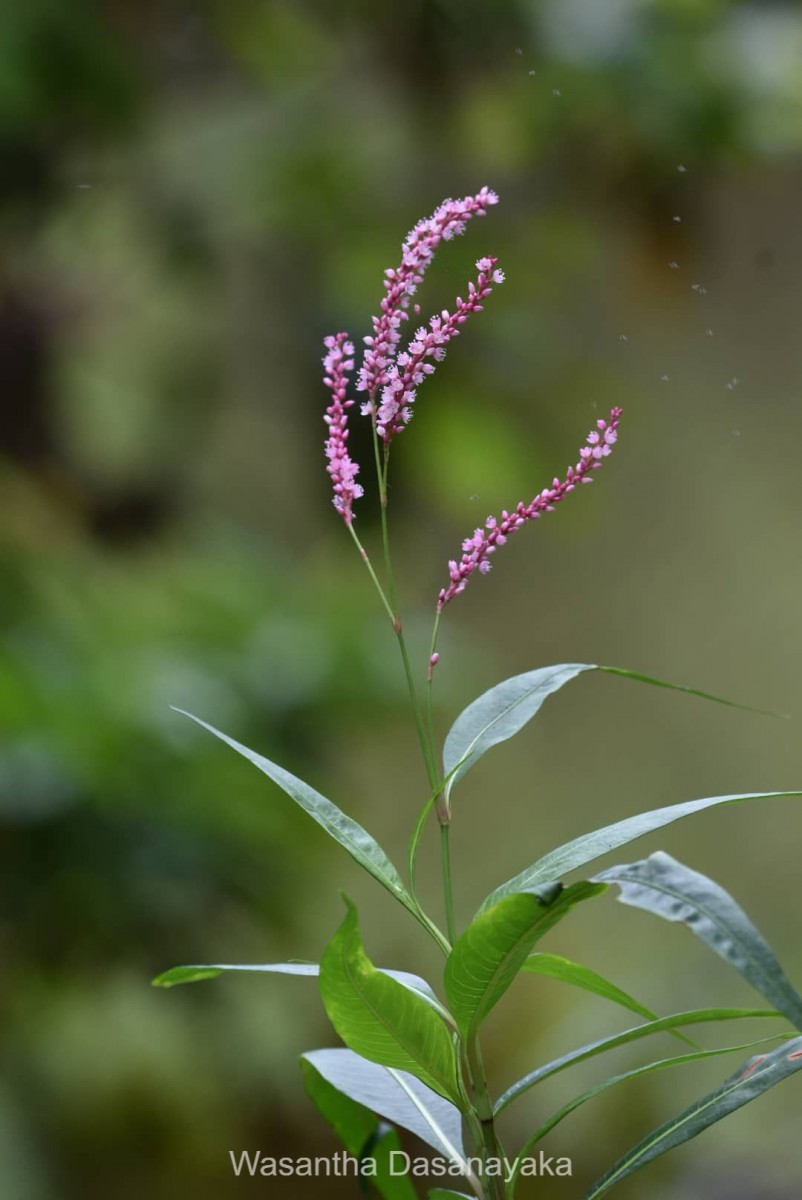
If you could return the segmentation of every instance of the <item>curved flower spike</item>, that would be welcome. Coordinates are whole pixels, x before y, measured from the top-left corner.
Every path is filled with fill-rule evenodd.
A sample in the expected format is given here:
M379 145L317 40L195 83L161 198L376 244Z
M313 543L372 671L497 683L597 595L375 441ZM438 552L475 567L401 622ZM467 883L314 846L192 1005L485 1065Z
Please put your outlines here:
M616 441L622 408L612 408L608 421L598 420L595 429L589 433L576 464L569 468L563 480L555 478L551 487L543 490L527 506L520 502L512 513L504 511L499 519L488 517L484 527L476 529L473 535L463 542L461 560L449 562L450 584L439 592L436 613L441 613L446 604L464 590L471 575L477 571L485 575L491 568L491 557L497 547L505 543L509 534L522 527L527 521L539 518L542 513L554 511L554 506L579 485L592 482L591 472L599 468L610 453Z
M373 412L374 398L389 382L389 370L394 360L402 323L408 316L409 305L441 241L448 240L463 233L469 220L476 215L484 215L488 207L498 202L498 195L484 186L476 195L457 200L447 199L435 211L432 216L417 223L407 236L403 244L402 261L398 268L386 270L384 285L386 294L381 303L381 315L372 318L373 335L364 339L367 347L357 386L358 390L368 392L370 399L362 411Z

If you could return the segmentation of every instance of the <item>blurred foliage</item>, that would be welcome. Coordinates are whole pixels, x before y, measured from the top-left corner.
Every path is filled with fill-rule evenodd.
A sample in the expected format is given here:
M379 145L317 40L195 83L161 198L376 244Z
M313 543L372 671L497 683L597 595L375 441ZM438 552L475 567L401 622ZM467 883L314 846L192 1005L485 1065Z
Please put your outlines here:
M300 1050L332 1038L305 982L228 981L164 995L147 989L150 976L180 960L316 958L335 925L334 896L345 879L402 967L420 945L264 781L168 709L188 706L323 787L369 825L397 859L421 793L393 651L330 508L321 458L320 336L336 327L364 331L403 232L443 197L492 184L504 205L441 256L422 300L436 310L462 287L475 257L492 249L508 269L508 281L457 347L395 456L394 501L412 638L421 645L445 559L482 517L540 486L572 456L596 409L622 400L629 428L605 480L473 586L445 628L441 718L503 673L569 658L616 661L777 708L801 708L788 662L798 638L798 520L800 197L802 9L790 3L689 0L412 0L376 6L362 0L30 1L0 8L0 500L4 516L0 558L0 822L4 882L0 1148L3 1194L18 1200L237 1195L258 1188L231 1176L228 1149L310 1153L332 1146L303 1098L294 1063ZM560 841L594 819L697 794L800 784L794 729L623 696L610 685L559 701L493 785L513 820L530 820L533 762L543 783L536 838ZM796 815L788 807L701 824L670 847L730 885L802 966L783 896L794 886ZM765 1108L650 1176L654 1199L798 1195L802 1169L786 1153L793 1115L766 1100ZM729 978L668 935L661 973L649 924L610 911L617 933L608 970L655 1007L731 996ZM495 1036L500 1084L530 1055L600 1032L595 1003L530 980L511 999ZM583 1184L645 1128L699 1089L699 1080L644 1083L562 1134ZM461 879L465 912L496 873L522 865L505 838L487 838L478 770L456 836L476 879ZM559 947L599 968L600 925ZM363 504L359 525L371 540L375 521ZM739 1136L755 1131L748 1163ZM523 1112L510 1136L530 1131Z

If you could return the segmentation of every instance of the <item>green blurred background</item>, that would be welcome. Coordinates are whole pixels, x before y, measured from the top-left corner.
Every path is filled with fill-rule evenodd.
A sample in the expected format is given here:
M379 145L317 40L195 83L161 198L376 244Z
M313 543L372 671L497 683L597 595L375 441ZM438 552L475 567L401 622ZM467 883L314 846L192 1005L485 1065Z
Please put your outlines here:
M446 561L487 513L531 496L571 461L593 420L615 402L626 408L620 445L593 487L517 539L445 614L437 725L504 675L562 660L611 662L794 714L791 722L762 718L606 677L573 683L515 743L491 755L462 786L454 832L458 903L463 919L492 885L575 833L642 809L702 795L800 786L800 296L802 273L802 6L777 0L415 0L377 5L362 0L28 1L0 9L0 563L0 828L2 832L0 1194L12 1200L118 1197L355 1196L352 1184L235 1180L228 1150L325 1154L336 1145L303 1095L296 1059L303 1049L336 1042L309 981L237 977L168 992L150 989L150 977L177 962L317 958L340 919L340 886L361 904L366 947L382 963L437 974L436 954L360 872L265 779L168 708L185 705L309 779L364 822L398 860L425 790L392 639L330 501L322 454L321 336L342 327L363 336L405 231L444 197L495 186L503 203L442 252L420 296L425 315L453 301L480 254L497 253L509 276L421 394L415 425L395 445L392 505L406 619L419 664ZM798 879L802 811L783 799L702 816L619 859L662 847L720 880L743 901L798 980L802 975ZM800 1195L799 1087L792 1081L619 1190L623 1200L779 1200ZM566 922L545 948L578 957L660 1010L755 1001L743 984L683 932L608 899ZM575 1197L633 1140L728 1072L720 1063L637 1082L584 1109L550 1137L550 1152L574 1156L575 1179L531 1184L524 1195ZM628 1023L602 1002L534 978L522 979L494 1016L487 1043L498 1088L538 1060ZM511 1144L604 1071L591 1063L518 1104L505 1126ZM434 860L427 845L424 891L438 910ZM375 515L363 500L358 529L375 546Z

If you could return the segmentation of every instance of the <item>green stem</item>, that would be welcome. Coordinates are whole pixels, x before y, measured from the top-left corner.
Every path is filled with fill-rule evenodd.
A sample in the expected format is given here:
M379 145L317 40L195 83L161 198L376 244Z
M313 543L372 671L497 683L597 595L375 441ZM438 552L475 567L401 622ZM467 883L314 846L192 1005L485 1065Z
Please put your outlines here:
M360 541L351 523L346 526L350 534L370 575L372 581L378 593L392 624L395 625L395 616L392 608L377 576L367 553Z
M428 729L425 725L400 616L390 550L388 515L388 497L389 447L385 445L382 453L374 414L372 424L374 456L380 499L382 541L389 602L379 588L386 608L390 616L399 647L422 755L430 786L436 793L439 781L434 749L431 690L431 670L428 685ZM444 899L449 943L453 944L456 936L447 823L441 822L441 847ZM437 618L433 636L433 646L436 640L440 617ZM371 403L375 411L375 396L371 396ZM379 584L368 562L374 581ZM442 936L438 929L439 941L442 946ZM440 803L438 799L438 816L440 816Z
M438 610L435 618L430 646L427 679L427 728L430 745L434 747L433 697L433 685L434 665L432 661L436 651L441 614Z
M450 828L449 824L441 824L440 831L441 861L445 907L446 911L446 924L449 941L453 944L457 936L451 879L450 849L449 838Z
M503 1152L496 1133L492 1102L489 1095L482 1056L478 1038L475 1033L468 1041L466 1049L469 1073L473 1090L473 1109L480 1123L481 1133L481 1141L480 1150L486 1166L490 1160L498 1161L504 1157ZM506 1189L502 1178L486 1170L483 1174L487 1200L505 1200Z

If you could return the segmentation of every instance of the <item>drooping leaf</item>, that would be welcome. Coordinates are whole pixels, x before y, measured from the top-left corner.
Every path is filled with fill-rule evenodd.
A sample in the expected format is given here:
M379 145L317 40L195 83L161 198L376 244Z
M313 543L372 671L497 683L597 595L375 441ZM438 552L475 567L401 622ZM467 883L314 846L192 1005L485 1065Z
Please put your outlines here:
M591 664L562 664L557 666L541 668L512 677L488 690L471 703L457 718L446 737L443 753L444 775L451 777L445 791L447 801L453 787L491 747L512 737L535 716L547 697L582 672L595 669Z
M318 978L320 971L319 964L295 962L270 964L212 964L174 967L158 975L152 982L153 986L168 987L212 979L225 972L251 972L313 977ZM400 983L421 997L447 1019L449 1015L439 999L426 981L417 975L393 969L377 968L384 974Z
M739 704L698 689L661 680L642 673L619 668L587 664L568 663L540 668L508 678L479 696L459 715L447 735L443 751L444 777L450 777L444 790L447 803L452 788L492 746L510 739L535 716L547 698L581 673L598 671L654 686L681 692L739 709L770 715L781 715Z
M385 1200L416 1200L416 1192L407 1175L393 1173L391 1169L392 1159L390 1155L401 1150L400 1140L396 1131L390 1126L384 1126L369 1109L346 1095L321 1074L310 1061L301 1059L301 1067L306 1091L320 1113L332 1126L349 1154L361 1162L368 1158L373 1159L374 1167L368 1179Z
M510 1086L499 1098L495 1107L496 1114L500 1112L516 1099L541 1081L578 1063L653 1034L697 1024L740 1019L781 1019L781 1014L774 1010L727 1008L711 1008L688 1011L663 1017L587 1044L572 1051L533 1070Z
M743 711L783 719L790 719L788 714L736 702L702 690L686 685L680 685L647 675L643 673L621 668L600 665L596 668L604 673L629 679L657 687L682 692L695 697L704 699Z
M411 912L417 917L417 909L405 886L399 873L375 839L359 824L340 810L336 805L310 786L273 762L251 750L196 716L181 709L174 709L207 730L253 764L279 786L333 838L371 875Z
M557 955L537 952L528 957L522 969L527 972L553 978L580 988L609 1000L650 1020L660 1019L658 1014L640 1003L633 997L599 974L582 965ZM671 1031L673 1036L691 1046L698 1048L697 1043L678 1031Z
M306 1064L322 1079L354 1101L389 1121L410 1131L441 1155L455 1162L463 1162L465 1154L462 1140L461 1115L457 1107L409 1073L385 1067L370 1061L347 1049L338 1048L313 1051L301 1056L306 1074Z
M682 923L733 967L798 1029L802 1029L802 998L790 982L768 944L743 910L722 887L707 877L685 866L664 852L657 852L640 862L611 868L599 874L596 879L620 886L620 902L645 910L669 921Z
M616 1184L658 1157L692 1139L734 1111L755 1099L802 1068L802 1038L797 1038L769 1052L753 1057L745 1066L716 1089L687 1107L680 1113L654 1130L628 1152L589 1189L584 1200L592 1200L608 1191Z
M359 934L356 909L347 899L347 914L341 926L330 942L321 960L320 991L328 1015L338 1034L352 1050L374 1062L412 1073L443 1096L458 1102L455 1055L448 1026L426 1000L376 968L365 953Z
M801 796L802 792L789 790L781 792L737 794L695 800L661 808L627 818L578 837L550 852L526 869L493 891L483 903L479 911L483 912L503 898L561 878L566 874L595 860L607 853L671 823L712 807L754 800Z
M778 1038L772 1037L727 1047L722 1047L710 1050L698 1050L694 1052L652 1062L610 1077L597 1085L584 1091L563 1106L548 1118L527 1140L519 1152L520 1160L528 1155L534 1146L568 1116L578 1108L601 1093L618 1084L665 1069L728 1054L739 1053L757 1046L775 1042Z
M604 998L639 1015L651 1020L658 1019L658 1014L638 1002L634 997L591 969L561 956L540 952L530 954L522 966L524 971L562 981Z
M581 882L566 888L558 883L530 892L510 896L476 918L457 940L446 963L444 980L447 999L452 1013L463 1035L468 1038L479 1026L509 987L521 969L534 944L579 902L598 894L604 886Z

